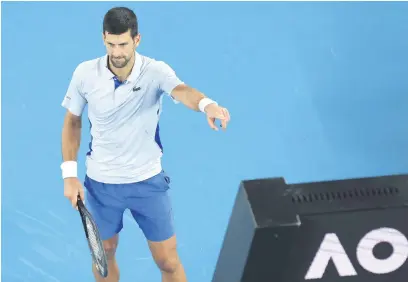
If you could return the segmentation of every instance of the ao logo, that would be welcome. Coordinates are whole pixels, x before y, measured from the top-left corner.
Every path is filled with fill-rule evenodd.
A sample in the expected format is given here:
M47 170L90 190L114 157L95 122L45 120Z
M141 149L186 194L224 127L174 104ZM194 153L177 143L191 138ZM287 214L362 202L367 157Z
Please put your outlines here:
M404 264L408 257L408 240L400 231L390 228L380 228L371 231L364 236L357 245L356 252L357 259L362 268L374 274L386 274L395 271ZM331 259L340 276L356 276L357 273L345 251L345 250L336 234L328 232L325 236L305 276L306 280L322 278L329 262ZM374 247L381 242L387 242L392 246L393 250L392 254L387 259L379 259L374 256L373 251Z

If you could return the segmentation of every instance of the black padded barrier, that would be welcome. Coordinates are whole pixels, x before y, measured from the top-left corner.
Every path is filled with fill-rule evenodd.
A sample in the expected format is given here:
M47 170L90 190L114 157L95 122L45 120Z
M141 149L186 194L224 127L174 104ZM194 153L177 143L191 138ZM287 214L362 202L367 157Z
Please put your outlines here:
M212 282L391 282L408 282L408 175L392 175L387 176L296 184L286 184L284 178L274 178L242 181L233 208L226 233L213 276Z

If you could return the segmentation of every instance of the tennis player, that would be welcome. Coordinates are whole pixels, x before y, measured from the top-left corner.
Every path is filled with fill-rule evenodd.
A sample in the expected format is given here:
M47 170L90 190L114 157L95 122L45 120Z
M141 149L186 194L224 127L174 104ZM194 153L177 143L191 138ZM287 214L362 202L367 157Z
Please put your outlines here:
M160 164L163 150L159 135L159 119L162 107L162 99L165 95L195 111L204 113L211 129L218 130L216 121L220 121L220 126L225 130L230 119L229 111L195 89L182 82L170 66L164 62L141 55L136 51L141 39L138 29L137 17L131 9L118 7L107 11L103 21L103 39L107 52L105 56L80 63L75 70L62 104L67 111L64 121L62 136L62 146L63 162L61 166L64 183L64 195L75 209L78 193L92 214L99 229L109 261L109 277L102 280L93 265L93 270L96 281L113 282L119 281L119 270L115 257L120 232L123 226L122 220L125 209L129 209L146 238L153 257L162 275L162 282L186 282L186 275L176 249L176 237L174 228L171 202L168 193L170 180ZM80 146L81 130L81 115L88 104L88 115L91 126L91 140L86 160L86 176L84 182L86 197L77 173L77 154Z

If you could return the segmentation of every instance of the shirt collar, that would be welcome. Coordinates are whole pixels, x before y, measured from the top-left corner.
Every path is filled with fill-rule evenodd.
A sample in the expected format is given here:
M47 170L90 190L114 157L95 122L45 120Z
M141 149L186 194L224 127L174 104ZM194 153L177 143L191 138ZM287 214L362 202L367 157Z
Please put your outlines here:
M142 63L142 59L139 53L135 52L135 62L131 72L126 81L127 82L134 82L139 76L141 72ZM109 70L108 65L108 55L103 56L103 62L102 69L104 76L108 79L112 79L116 76Z

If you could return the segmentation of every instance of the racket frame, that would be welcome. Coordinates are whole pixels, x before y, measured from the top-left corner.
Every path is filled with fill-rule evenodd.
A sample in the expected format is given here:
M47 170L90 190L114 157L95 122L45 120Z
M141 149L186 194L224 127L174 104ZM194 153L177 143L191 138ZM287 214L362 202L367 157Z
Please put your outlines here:
M92 259L97 270L100 275L105 278L108 276L108 266L107 259L104 247L103 248L103 243L100 236L99 231L94 220L92 216L81 199L79 195L77 201L78 211L80 215L84 230L87 242L91 253ZM97 240L98 246L102 252L102 261L98 260L95 254L91 245L89 237L89 233L86 222L86 217L90 221L94 228L95 232L95 236Z

